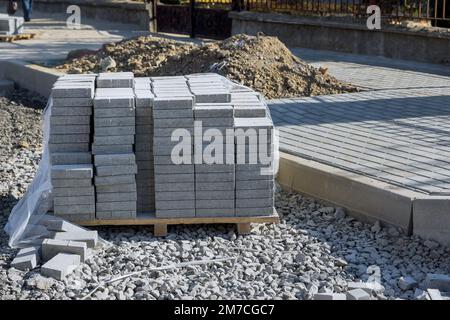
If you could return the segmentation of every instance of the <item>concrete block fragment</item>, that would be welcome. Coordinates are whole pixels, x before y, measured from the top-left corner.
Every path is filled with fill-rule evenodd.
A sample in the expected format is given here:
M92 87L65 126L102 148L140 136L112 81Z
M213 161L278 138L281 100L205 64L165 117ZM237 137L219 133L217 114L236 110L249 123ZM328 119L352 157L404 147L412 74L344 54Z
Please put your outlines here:
M62 206L67 205L65 206L78 205L94 205L95 203L95 195L89 195L87 196L79 196L59 197L54 197L54 205L57 206Z
M347 300L370 300L370 295L365 291L361 289L354 289L347 292L346 293Z
M80 263L80 256L75 254L60 253L54 257L50 260L45 263L41 268L41 274L44 276L51 277L61 281L69 274L75 270Z
M60 125L89 125L90 123L90 116L73 116L69 117L65 116L56 116L52 115L50 118L50 124L51 126Z
M123 165L131 165L135 163L135 156L132 152L128 154L117 154L99 155L95 155L94 158L94 162L96 166L102 166Z
M134 163L130 165L123 165L103 166L96 166L96 175L101 177L102 176L110 176L123 175L136 174L137 172L137 167Z
M67 240L45 239L42 243L42 257L43 261L47 261L51 259L55 256L60 253L65 253L79 255L80 257L80 261L84 262L87 256L87 246L85 242L71 241Z
M106 118L94 118L94 126L97 127L103 127L122 126L134 126L135 124L135 118L133 117L114 117L108 118L104 117Z
M129 144L125 145L99 145L93 144L92 147L92 154L94 155L98 155L105 154L103 155L112 154L120 154L120 153L124 154L128 154L133 152L133 146Z
M121 127L95 127L94 132L95 136L106 136L125 135L134 135L135 133L135 126L123 126Z
M122 201L136 201L137 197L136 192L127 192L107 193L101 193L97 190L97 203L113 202Z
M344 293L318 293L313 296L313 300L347 300L346 294Z
M90 116L92 113L92 107L81 107L77 106L69 107L59 107L53 106L52 109L52 116Z
M93 248L96 246L98 239L98 235L97 231L71 231L67 232L57 232L53 238L53 239L58 240L66 240L86 243L87 247L89 248Z
M187 208L192 209L190 208L195 208L195 200L176 200L172 201L157 201L155 202L155 206L156 210L163 209L180 209Z
M135 115L135 109L130 107L125 108L119 108L115 107L117 108L98 108L94 109L94 117L97 118L101 118L120 117L134 117Z
M50 156L51 160L51 164L55 165L64 164L88 164L92 163L92 157L90 152L63 152L61 153L51 153Z
M199 217L228 217L235 216L235 210L234 208L230 208L210 209L206 209L196 208L196 216Z
M90 114L92 114L92 110L93 102L92 98L52 98L53 105L52 106L52 115L56 115L53 111L56 109L61 109L65 108L67 112L74 107L76 108L83 109L86 107L90 107L89 108L85 108L90 110ZM66 114L64 115L68 115L70 114Z
M92 186L92 180L90 179L52 179L51 183L54 188L73 188L84 187L88 187Z
M10 266L15 268L19 270L30 270L36 268L37 266L40 262L40 247L38 246L32 246L34 247L29 247L21 249L13 260Z
M53 165L51 168L51 179L91 179L93 176L93 166L89 164L76 164L72 165Z
M428 273L426 276L425 281L425 287L431 289L438 289L441 291L446 292L450 292L450 277L449 275Z
M96 186L106 186L120 184L132 184L136 182L135 177L135 175L116 175L114 176L109 176L97 177L99 176L94 177L94 181Z
M97 193L104 193L102 194L109 193L115 193L122 192L126 193L131 192L136 192L136 185L137 184L134 183L130 184L121 184L105 186L97 186L96 189Z
M95 204L75 204L73 205L54 205L54 214L60 216L68 215L81 214L90 214L95 213Z
M60 143L56 144L52 143L49 143L48 145L50 153L54 153L75 152L89 152L89 143Z
M199 209L213 209L230 208L230 209L235 207L235 200L233 199L227 199L223 200L223 199L211 201L212 200L201 200L197 199L195 203L195 207Z
M91 181L89 181L90 185L89 186L75 187L69 186L71 187L57 187L53 184L54 187L52 191L54 197L64 197L83 196L87 196L94 195L95 193L94 188Z
M183 217L195 217L195 209L190 209L184 208L186 209L156 209L155 213L156 217L166 218Z
M97 211L136 211L136 201L121 201L119 202L98 203L97 204Z
M191 183L165 183L155 184L155 191L158 192L170 192L189 191L194 190L194 180L193 178Z

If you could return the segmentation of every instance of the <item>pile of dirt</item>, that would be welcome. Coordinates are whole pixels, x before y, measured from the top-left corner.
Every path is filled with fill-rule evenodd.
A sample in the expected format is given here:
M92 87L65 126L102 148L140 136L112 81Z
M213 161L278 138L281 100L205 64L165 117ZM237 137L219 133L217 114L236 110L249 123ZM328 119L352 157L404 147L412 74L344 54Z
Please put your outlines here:
M132 71L137 76L165 76L207 72L216 72L230 79L250 87L270 99L277 98L331 94L357 91L352 85L342 82L327 74L327 70L314 68L292 54L288 48L275 37L263 36L236 35L224 40L198 45L149 36L126 40L105 45L99 52L69 61L57 68L72 73L112 71Z

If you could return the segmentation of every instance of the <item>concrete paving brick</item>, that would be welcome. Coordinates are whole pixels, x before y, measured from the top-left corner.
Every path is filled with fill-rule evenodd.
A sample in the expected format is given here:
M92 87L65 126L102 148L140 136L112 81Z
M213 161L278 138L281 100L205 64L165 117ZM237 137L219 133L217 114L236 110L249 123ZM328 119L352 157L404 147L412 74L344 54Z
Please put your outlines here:
M94 231L88 230L86 231L76 231L62 232L58 232L54 235L53 239L58 240L66 240L71 241L82 242L86 243L88 249L89 248L93 248L96 246L98 239L98 235L97 231Z
M53 116L53 114L50 118L50 124L51 126L58 125L90 125L90 116L73 116L69 117L65 116Z
M259 189L255 190L236 190L236 198L241 199L262 199L269 198L273 197L273 193L274 193L273 189Z
M130 107L116 108L118 107L114 108L100 108L94 109L94 117L97 118L101 118L120 117L134 117L135 115L135 109Z
M60 281L64 280L67 275L73 272L80 263L80 256L73 254L60 253L44 264L41 268L41 273L43 276L50 277L54 278Z
M273 128L273 124L270 118L266 117L264 118L234 118L234 127L237 129L241 128L245 129L252 128L260 129L262 128L269 129Z
M194 107L194 117L197 118L233 118L233 109L232 105L228 104L202 104L196 103Z
M135 124L135 118L133 117L113 117L109 118L94 118L94 126L97 127L104 127L123 126L134 126Z
M125 175L105 176L100 177L95 175L94 180L96 187L99 186L105 186L123 184L132 184L136 182L134 174L130 175Z
M53 144L57 144L61 143L63 144L80 143L84 143L89 144L90 142L90 134L55 134L51 133L49 137L49 143Z
M189 173L194 173L194 165L184 164L180 164L182 165L155 165L154 169L155 171L155 175L158 174L175 174L180 173L184 174Z
M348 291L346 293L347 300L370 300L370 295L365 291L361 289L356 289Z
M88 125L52 125L50 129L50 133L53 134L89 134L90 132L90 126Z
M170 218L177 217L195 217L195 210L194 208L190 209L185 208L187 209L156 209L156 217Z
M131 145L97 145L93 144L92 147L92 154L94 155L98 155L105 154L103 155L110 154L120 154L120 153L124 154L128 154L133 152L133 146Z
M273 207L265 207L263 208L235 208L236 216L268 216L273 215L274 211Z
M99 219L105 220L110 219L112 219L112 216L110 211L104 212L100 212L97 210L96 214L96 218Z
M134 84L134 75L130 72L121 72L119 73L100 73L97 78L96 83L98 88L133 88Z
M192 118L180 118L178 119L159 119L158 121L154 121L154 128L193 128L194 126L194 119Z
M195 172L198 173L230 173L235 171L235 165L233 164L230 165L226 164L222 164L218 165L218 164L213 165L205 164L201 164L197 165L196 163L195 168Z
M111 211L111 218L114 219L132 219L136 218L136 210L132 211Z
M146 119L153 118L153 112L152 108L144 107L136 107L135 114L136 114L136 118L142 118Z
M58 215L62 215L71 214L69 215L76 214L88 214L95 213L95 204L76 204L68 206L69 205L54 205L54 214L60 216Z
M55 107L92 107L92 98L52 98L52 103L53 101L52 110L53 106ZM54 115L53 110L52 111L52 115L53 113Z
M156 110L177 109L183 109L183 108L192 110L193 106L193 101L192 97L190 98L184 97L175 97L171 98L155 98L154 101L153 109Z
M155 154L158 149L159 151L159 147L173 147L179 145L179 146L186 145L191 146L192 144L192 139L183 139L176 141L171 141L171 137L162 137L154 136L153 139L153 143Z
M43 261L48 261L60 253L74 254L80 256L80 261L84 263L87 256L87 247L86 243L82 242L63 240L48 239L44 239L42 243L42 257Z
M264 173L263 175L260 170L253 170L251 171L238 171L236 174L236 181L240 181L259 180L264 180L273 179L275 175L268 175Z
M254 106L256 107L239 107L235 106L234 111L235 117L242 118L249 118L266 117L267 115L267 109L264 107Z
M31 270L37 267L37 266L40 262L40 247L38 246L31 246L33 247L29 247L21 249L17 254L11 263L10 266L19 270Z
M313 296L313 300L346 300L346 294L344 293L318 293Z
M194 176L191 172L186 174L159 174L155 175L154 180L156 184L163 183L170 183L175 182L179 183L186 182L191 182L194 180Z
M92 82L92 84L88 83L84 83L72 82L69 84L60 83L56 82L52 89L51 96L55 98L93 98L94 86Z
M205 191L209 190L213 191L232 190L234 190L235 186L235 181L230 181L232 182L212 182L214 183L208 182L196 182L195 185L195 189L199 191Z
M271 197L267 198L253 199L246 199L248 198L241 199L237 197L236 200L235 204L236 208L247 208L264 207L268 207L273 206L274 202L273 198ZM236 194L238 195L238 191Z
M199 103L224 103L229 102L231 101L231 97L230 93L226 92L220 93L213 93L206 91L197 91L193 92L195 97L195 101Z
M134 163L130 165L126 165L108 166L97 166L96 169L96 175L100 177L103 176L113 176L131 174L136 174L137 172L137 167Z
M134 154L132 153L128 153L130 154L117 154L99 155L95 155L94 158L94 162L96 166L100 166L121 165L127 165L134 164L136 159Z
M196 216L199 217L228 217L235 216L235 210L234 208L230 208L210 209L206 209L196 208Z
M155 191L158 192L175 192L186 191L190 191L194 190L194 182L190 182L192 183L165 183L155 184Z
M155 200L158 201L182 200L195 200L195 192L193 191L182 191L180 192L156 192L155 195Z
M95 214L93 211L92 213L76 214L66 214L62 216L65 219L69 221L75 222L86 221L90 221L95 220Z
M155 120L155 122L159 121L155 119L168 119L189 118L193 118L193 110L191 109L172 109L168 110L153 110L153 117Z
M94 134L95 132L95 136L104 136L125 135L134 135L135 133L135 126L124 126L120 127L95 127Z
M173 160L172 156L159 156L155 155L153 158L154 160L154 164L157 165L175 165L177 164L173 162Z
M226 208L230 208L230 209L235 207L235 203L234 199L225 199L210 201L212 200L202 200L196 199L195 204L196 209L215 209Z
M95 193L94 188L92 185L88 186L78 187L55 187L53 183L53 188L52 192L55 197L64 197L81 196L85 196L94 195ZM91 180L89 182L92 184Z
M173 146L153 146L153 153L156 155L171 155L174 149ZM183 145L183 150L188 150L185 152L189 152L190 149L190 154L193 155L193 147L191 144Z
M122 201L136 201L137 197L136 192L127 192L107 193L101 193L97 191L97 203L113 202Z
M102 145L130 145L134 144L134 135L119 135L115 136L94 136L94 144L99 146Z
M96 186L96 189L97 193L102 193L104 194L109 193L126 192L124 193L131 192L136 192L136 185L137 184L134 183L130 184L123 184L104 186Z
M92 115L92 107L86 107L82 106L82 107L77 106L69 107L59 107L53 106L52 109L52 116L88 116Z
M260 170L264 168L268 168L266 164L236 164L235 166L236 174L238 174L238 172L255 171Z
M88 187L92 186L92 180L90 179L52 179L51 183L52 183L53 188L71 188Z
M129 96L116 96L102 97L98 97L96 96L93 100L94 111L102 109L116 109L131 108L135 108L134 98L133 98Z
M70 152L89 152L89 145L90 144L82 142L84 143L49 143L48 145L48 149L51 153Z
M89 164L76 164L72 165L53 165L51 168L51 179L89 179L93 177L93 166Z
M230 190L226 191L227 190L217 191L206 191L196 190L195 195L196 199L199 200L209 200L230 199L234 199L235 197L235 192L234 190Z
M171 137L174 132L177 128L155 128L153 132L155 137ZM182 128L184 129L192 135L194 134L194 129L192 128Z
M68 232L73 231L71 232L80 231L84 231L86 230L77 225L73 224L69 222L56 217L51 217L55 219L43 219L41 220L46 220L41 222L49 231L60 232Z
M253 190L262 189L273 189L273 180L255 180L253 181L236 181L236 190L248 190L255 189Z
M195 200L174 200L170 201L156 201L155 206L156 210L165 209L171 210L172 209L181 209L186 208L190 209L195 208Z
M211 128L212 127L217 127L219 128L224 127L233 128L234 122L233 118L195 118L196 123L197 123L201 121L202 126Z
M195 176L195 180L198 182L221 182L234 181L235 177L234 173L196 173Z
M97 211L136 211L136 201L114 201L116 202L98 203L97 204Z
M90 195L86 196L80 196L60 197L54 197L54 205L58 206L62 206L67 205L67 206L76 205L86 205L95 204L95 196L93 195Z

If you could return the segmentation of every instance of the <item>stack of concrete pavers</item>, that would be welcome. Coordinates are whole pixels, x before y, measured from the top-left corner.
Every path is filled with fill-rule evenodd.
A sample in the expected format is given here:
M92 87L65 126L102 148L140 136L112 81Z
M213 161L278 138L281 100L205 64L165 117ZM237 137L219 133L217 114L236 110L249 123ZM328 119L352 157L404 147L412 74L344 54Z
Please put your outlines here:
M24 25L24 18L22 17L17 17L11 16L4 14L0 14L0 35L12 35L19 34L23 33Z
M216 216L235 216L235 168L234 129L233 107L230 103L231 98L229 88L220 77L213 75L195 75L187 76L190 89L195 98L194 115L196 126L194 130L195 184L196 210L196 216L201 217ZM209 143L215 139L209 135L219 134L223 137L212 149ZM229 143L227 146L227 135Z
M195 193L194 184L193 145L192 137L194 124L193 109L193 97L187 85L185 77L154 77L152 84L153 92L155 96L153 108L154 128L154 147L155 201L156 217L195 217ZM172 133L180 133L180 140L172 140ZM181 150L174 149L175 145L182 146ZM172 151L174 151L174 157L172 157Z
M66 75L58 79L52 90L52 109L50 117L50 128L49 145L51 168L51 182L53 187L54 203L54 214L72 221L85 220L91 220L95 218L95 193L92 181L93 174L92 159L90 151L90 132L92 108L92 101L94 90L95 75Z
M136 177L137 169L133 146L135 137L135 122L134 77L132 73L99 74L97 78L97 87L94 99L94 140L91 151L94 155L96 200L96 219L128 219L136 217L136 202L137 198L136 187Z
M151 90L151 82L149 77L135 78L134 91L135 89L136 119L135 152L137 168L136 182L137 186L137 212L142 213L155 212L154 181L153 143L153 104L154 96Z
M274 177L272 163L264 160L273 160L273 131L274 127L267 108L260 95L248 88L242 87L235 87L231 94L231 102L234 107L234 119L236 146L236 169L235 173L236 183L236 216L269 215L273 214L274 198L273 199ZM255 130L256 135L252 135L252 130Z
M77 267L80 263L85 261L91 254L91 250L97 245L98 237L97 231L90 231L53 216L45 215L30 218L30 222L45 229L50 236L41 240L41 245L33 246L21 249L11 263L11 267L22 270L30 270L36 268L42 263L40 271L42 275L54 278L58 280L62 280Z

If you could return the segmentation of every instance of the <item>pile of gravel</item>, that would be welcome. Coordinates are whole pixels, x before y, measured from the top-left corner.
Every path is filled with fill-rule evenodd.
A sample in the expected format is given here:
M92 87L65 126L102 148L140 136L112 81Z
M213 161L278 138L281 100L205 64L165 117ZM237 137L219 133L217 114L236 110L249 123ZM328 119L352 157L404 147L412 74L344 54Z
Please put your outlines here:
M71 73L100 72L107 68L110 72L125 71L131 71L137 76L160 76L181 75L206 72L215 72L249 87L261 93L268 99L289 97L310 96L351 92L356 91L355 87L342 82L327 74L326 70L315 68L293 55L289 49L276 37L264 36L252 36L240 34L221 41L216 41L198 45L149 36L130 39L115 43L107 44L98 52L73 59L56 68Z
M0 299L79 299L84 297L100 283L116 276L186 261L222 258L233 258L224 262L158 271L145 272L101 287L92 295L93 299L284 299L310 299L318 292L345 292L350 281L369 279L368 269L380 269L381 283L385 287L373 299L414 298L414 290L401 290L397 285L400 277L409 276L421 283L427 273L450 273L448 259L450 248L445 248L434 242L404 235L397 229L362 223L347 216L342 208L326 207L314 200L295 193L289 193L278 190L276 197L276 206L282 218L279 225L254 224L251 235L243 236L237 235L233 226L224 225L206 226L199 225L175 226L169 227L169 235L164 238L154 238L151 227L102 227L98 229L100 236L112 243L101 248L95 254L62 282L41 276L38 269L27 273L8 267L17 252L7 246L8 236L0 230ZM6 214L32 181L40 155L41 132L40 127L41 111L30 108L7 99L0 99L1 161L8 165L0 170L2 187L1 200L2 210ZM0 219L0 227L4 226L8 218L5 214ZM28 143L28 148L18 146L22 140Z

